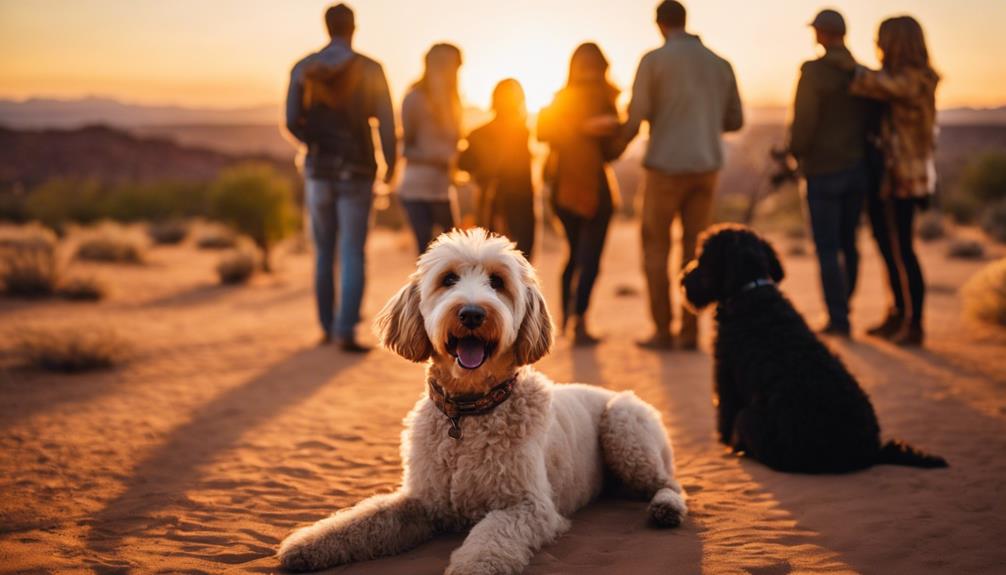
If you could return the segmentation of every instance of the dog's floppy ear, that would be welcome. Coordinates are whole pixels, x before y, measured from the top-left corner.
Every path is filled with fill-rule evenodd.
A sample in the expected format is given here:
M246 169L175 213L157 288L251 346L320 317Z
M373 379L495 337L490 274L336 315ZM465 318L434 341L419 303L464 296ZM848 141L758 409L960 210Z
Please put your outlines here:
M526 296L526 309L523 320L519 328L514 345L514 355L517 365L528 365L536 362L549 352L553 341L552 329L552 320L543 297L537 285L528 285Z
M770 277L776 284L782 281L785 275L783 268L779 259L777 253L771 243L760 237L763 250L768 264Z
M388 301L375 319L375 329L381 345L414 362L423 362L433 354L433 347L425 330L424 320L420 311L420 297L418 284L413 281L403 287Z

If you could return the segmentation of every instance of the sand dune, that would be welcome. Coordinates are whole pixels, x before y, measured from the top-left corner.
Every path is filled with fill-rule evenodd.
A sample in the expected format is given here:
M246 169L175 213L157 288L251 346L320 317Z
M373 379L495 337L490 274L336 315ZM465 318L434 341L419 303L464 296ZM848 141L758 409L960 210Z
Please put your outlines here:
M96 268L117 288L111 299L98 305L0 300L0 350L9 351L18 330L31 326L110 325L134 342L133 361L117 371L64 377L9 367L0 374L0 573L271 573L278 568L272 553L286 533L370 494L395 489L400 473L398 446L401 419L422 392L422 368L381 351L356 359L316 345L308 255L284 256L279 274L244 288L215 287L212 256L183 247L158 249L147 268ZM634 391L663 411L677 451L679 474L690 495L691 516L680 530L658 531L645 527L645 503L603 499L576 514L569 534L537 553L528 573L897 573L992 573L1006 570L1006 363L1004 335L961 321L956 290L980 264L944 260L939 244L923 251L929 285L930 346L924 351L907 351L867 338L834 345L873 398L886 435L900 437L948 458L951 469L934 471L882 466L851 475L815 477L781 474L725 453L713 439L710 359L707 353L646 354L631 343L648 332L636 228L625 223L614 227L596 294L593 323L607 338L597 350L573 350L562 340L539 367L558 381L578 381ZM371 317L412 269L405 237L375 232L370 248L370 283L364 311ZM440 574L462 536L440 538L399 557L332 569L330 573ZM785 289L812 318L821 311L813 259L789 257ZM859 328L882 314L881 278L873 251L868 248L854 316ZM550 239L537 262L553 303L562 249Z

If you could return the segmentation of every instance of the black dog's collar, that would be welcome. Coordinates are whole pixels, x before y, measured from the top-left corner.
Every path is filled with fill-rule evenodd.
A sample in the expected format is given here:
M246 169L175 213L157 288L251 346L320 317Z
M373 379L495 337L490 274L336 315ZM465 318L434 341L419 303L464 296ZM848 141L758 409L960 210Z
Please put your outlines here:
M737 292L732 295L722 302L722 304L730 304L741 295L745 293L762 287L775 286L776 284L771 278L758 278L747 283L740 287Z
M451 424L448 435L453 438L460 441L462 437L460 422L461 416L474 416L489 413L510 397L517 374L514 375L493 387L487 392L481 395L452 397L448 395L444 389L431 378L428 381L428 395L430 399L442 413L447 416Z

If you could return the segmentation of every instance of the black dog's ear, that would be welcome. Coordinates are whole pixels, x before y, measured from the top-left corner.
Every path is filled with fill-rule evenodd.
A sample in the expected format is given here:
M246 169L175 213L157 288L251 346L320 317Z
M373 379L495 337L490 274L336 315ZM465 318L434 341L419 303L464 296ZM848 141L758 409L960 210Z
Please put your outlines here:
M784 278L785 274L779 259L777 253L772 244L763 238L760 238L764 254L768 263L770 278L776 283L781 282Z

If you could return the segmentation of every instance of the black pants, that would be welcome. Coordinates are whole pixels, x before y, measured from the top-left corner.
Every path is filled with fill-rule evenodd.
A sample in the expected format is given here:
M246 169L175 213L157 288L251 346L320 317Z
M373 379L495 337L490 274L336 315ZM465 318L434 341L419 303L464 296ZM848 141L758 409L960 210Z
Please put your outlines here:
M536 225L534 209L534 199L532 194L502 198L498 205L508 237L516 243L518 249L523 252L526 258L531 261L535 240L535 229Z
M564 317L571 314L581 316L586 313L591 295L599 270L600 261L606 238L607 229L613 214L613 206L611 194L606 185L602 185L600 201L596 214L589 219L555 205L556 213L564 228L569 250L569 258L563 271L561 290Z
M921 204L917 200L907 199L881 199L877 193L870 193L868 201L868 209L873 234L887 270L888 284L892 293L894 305L893 313L907 317L913 327L921 327L922 323L925 286L920 265L914 247L914 217Z

